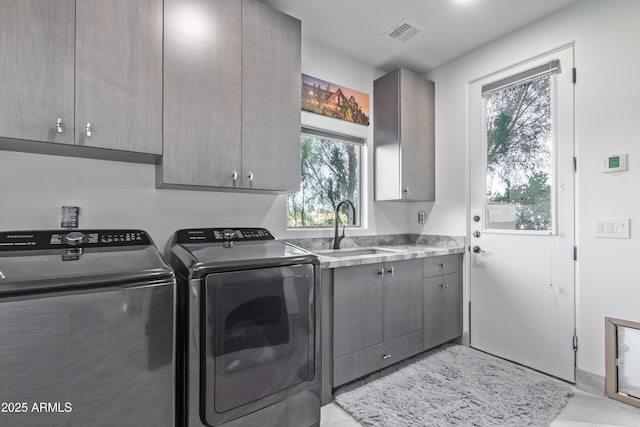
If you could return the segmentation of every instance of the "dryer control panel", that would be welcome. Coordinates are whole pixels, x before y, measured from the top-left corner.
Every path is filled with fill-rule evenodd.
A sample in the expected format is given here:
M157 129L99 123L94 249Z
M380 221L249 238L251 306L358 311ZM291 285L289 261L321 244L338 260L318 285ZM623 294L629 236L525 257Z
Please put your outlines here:
M56 249L75 247L89 248L97 247L147 246L152 244L151 240L145 231L138 230L38 230L36 231L17 231L0 233L0 251Z
M245 241L268 240L275 240L275 237L267 230L263 228L248 228L215 228L193 229L184 229L177 232L177 244L200 243L212 243L230 241Z

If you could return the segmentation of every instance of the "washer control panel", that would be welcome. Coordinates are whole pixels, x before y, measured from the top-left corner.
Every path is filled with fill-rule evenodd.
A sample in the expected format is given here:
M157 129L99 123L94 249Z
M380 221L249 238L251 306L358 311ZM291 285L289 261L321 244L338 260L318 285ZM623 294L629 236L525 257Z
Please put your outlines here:
M81 247L85 248L96 247L142 246L152 244L150 239L146 232L141 230L45 230L41 231L0 232L0 251L21 250L54 249L74 247Z
M263 228L217 228L189 229L177 230L177 244L198 243L210 243L236 241L274 240L275 238L269 231Z

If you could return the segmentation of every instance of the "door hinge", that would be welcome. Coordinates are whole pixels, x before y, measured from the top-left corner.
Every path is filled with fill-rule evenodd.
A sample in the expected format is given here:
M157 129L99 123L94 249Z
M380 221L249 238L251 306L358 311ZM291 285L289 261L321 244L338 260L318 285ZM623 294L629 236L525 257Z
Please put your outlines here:
M573 249L573 260L576 261L577 261L577 257L578 255L577 250L577 246L574 246Z
M577 80L577 71L575 67L573 68L572 69L572 83L575 84L576 84Z
M573 351L576 352L577 352L578 348L578 339L577 335L574 334L573 337Z
M577 172L577 158L575 157L573 157L573 171L576 172Z

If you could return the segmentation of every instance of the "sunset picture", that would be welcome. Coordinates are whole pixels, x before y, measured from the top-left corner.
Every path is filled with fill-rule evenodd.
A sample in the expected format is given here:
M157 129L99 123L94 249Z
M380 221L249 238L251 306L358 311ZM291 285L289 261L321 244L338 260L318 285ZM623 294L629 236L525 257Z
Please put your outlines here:
M369 95L365 93L354 90L310 76L302 74L302 110L364 125L369 125Z

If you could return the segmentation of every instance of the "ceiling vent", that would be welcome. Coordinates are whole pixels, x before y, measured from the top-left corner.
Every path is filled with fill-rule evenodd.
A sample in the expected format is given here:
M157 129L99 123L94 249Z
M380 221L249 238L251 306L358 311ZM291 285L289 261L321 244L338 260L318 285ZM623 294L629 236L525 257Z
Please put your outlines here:
M407 41L413 37L421 31L413 25L407 22L406 18L388 31L385 35L390 38L399 42L403 43Z

